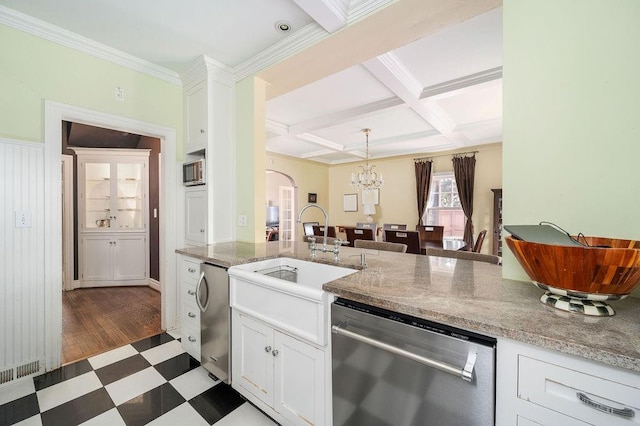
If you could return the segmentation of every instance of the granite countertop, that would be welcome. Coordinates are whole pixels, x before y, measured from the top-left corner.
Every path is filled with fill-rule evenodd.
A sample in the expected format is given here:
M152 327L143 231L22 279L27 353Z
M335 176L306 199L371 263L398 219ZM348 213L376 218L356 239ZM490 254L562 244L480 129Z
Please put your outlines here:
M485 263L426 256L385 252L367 252L367 267L363 269L359 266L361 249L341 247L339 265L359 269L360 271L324 285L324 290L344 298L446 324L498 338L506 338L581 357L612 366L640 372L640 299L630 297L609 303L617 314L613 317L599 318L564 312L539 303L539 299L543 292L528 282L501 279L502 267ZM257 243L230 242L213 244L203 247L175 250L179 253L225 267L281 256L310 260L308 245L304 243L279 242ZM319 252L317 262L333 263L333 254Z

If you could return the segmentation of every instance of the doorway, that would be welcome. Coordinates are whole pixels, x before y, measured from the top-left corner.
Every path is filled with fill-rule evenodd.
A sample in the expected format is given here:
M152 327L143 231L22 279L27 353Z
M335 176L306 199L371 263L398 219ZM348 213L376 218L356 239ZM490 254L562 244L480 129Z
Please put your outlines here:
M161 292L159 276L158 219L162 214L159 204L159 173L160 139L131 133L64 121L62 139L63 179L63 225L62 364L78 361L161 332ZM110 222L105 226L96 225L106 221Z
M265 203L267 211L267 233L271 229L277 226L278 234L279 241L294 241L297 235L296 222L296 216L298 209L297 187L293 178L281 172L270 170L266 170L266 198Z
M167 330L175 329L177 321L177 304L175 270L176 229L180 229L177 225L177 182L176 133L174 129L55 102L45 101L45 207L50 214L45 226L44 256L45 260L45 331L45 369L50 370L57 368L61 365L62 329L62 301L60 295L62 288L62 201L61 175L62 121L69 121L143 135L160 139L162 152L160 170L160 211L165 213L159 217L159 227L161 231L159 235L159 271L161 290L161 304L162 308L161 327Z

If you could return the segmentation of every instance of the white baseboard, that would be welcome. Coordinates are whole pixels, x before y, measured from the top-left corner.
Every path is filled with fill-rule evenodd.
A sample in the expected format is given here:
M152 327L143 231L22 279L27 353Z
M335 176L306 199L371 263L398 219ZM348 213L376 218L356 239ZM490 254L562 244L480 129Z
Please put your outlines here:
M161 292L161 289L160 282L154 279L149 278L149 287L159 292Z

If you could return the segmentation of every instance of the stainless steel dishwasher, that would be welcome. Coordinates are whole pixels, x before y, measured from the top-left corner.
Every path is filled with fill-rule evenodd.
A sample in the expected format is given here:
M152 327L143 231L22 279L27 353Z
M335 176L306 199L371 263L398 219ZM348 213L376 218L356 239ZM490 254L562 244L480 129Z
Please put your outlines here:
M230 383L230 318L229 295L229 278L227 269L202 262L200 278L197 285L195 294L196 302L201 312L201 365L219 379L226 383Z
M495 421L495 339L429 321L342 299L338 299L332 306L333 425L406 426L456 426L493 425Z

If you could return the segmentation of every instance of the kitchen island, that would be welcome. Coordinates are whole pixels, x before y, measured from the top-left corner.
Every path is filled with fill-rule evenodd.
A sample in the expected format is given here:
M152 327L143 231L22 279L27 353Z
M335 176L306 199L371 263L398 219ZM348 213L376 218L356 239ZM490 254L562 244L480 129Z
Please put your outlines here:
M361 269L356 273L326 284L323 289L344 298L425 319L444 323L497 338L505 338L580 357L600 363L640 373L640 299L631 298L610 302L617 314L612 317L599 318L567 313L546 306L539 302L542 291L528 282L503 279L501 267L485 263L389 252L367 252L365 269L360 266L360 249L341 247L339 266ZM225 267L281 256L310 260L308 244L285 242L253 243L231 242L177 250L181 254ZM321 253L315 261L333 264L333 256L329 253Z

